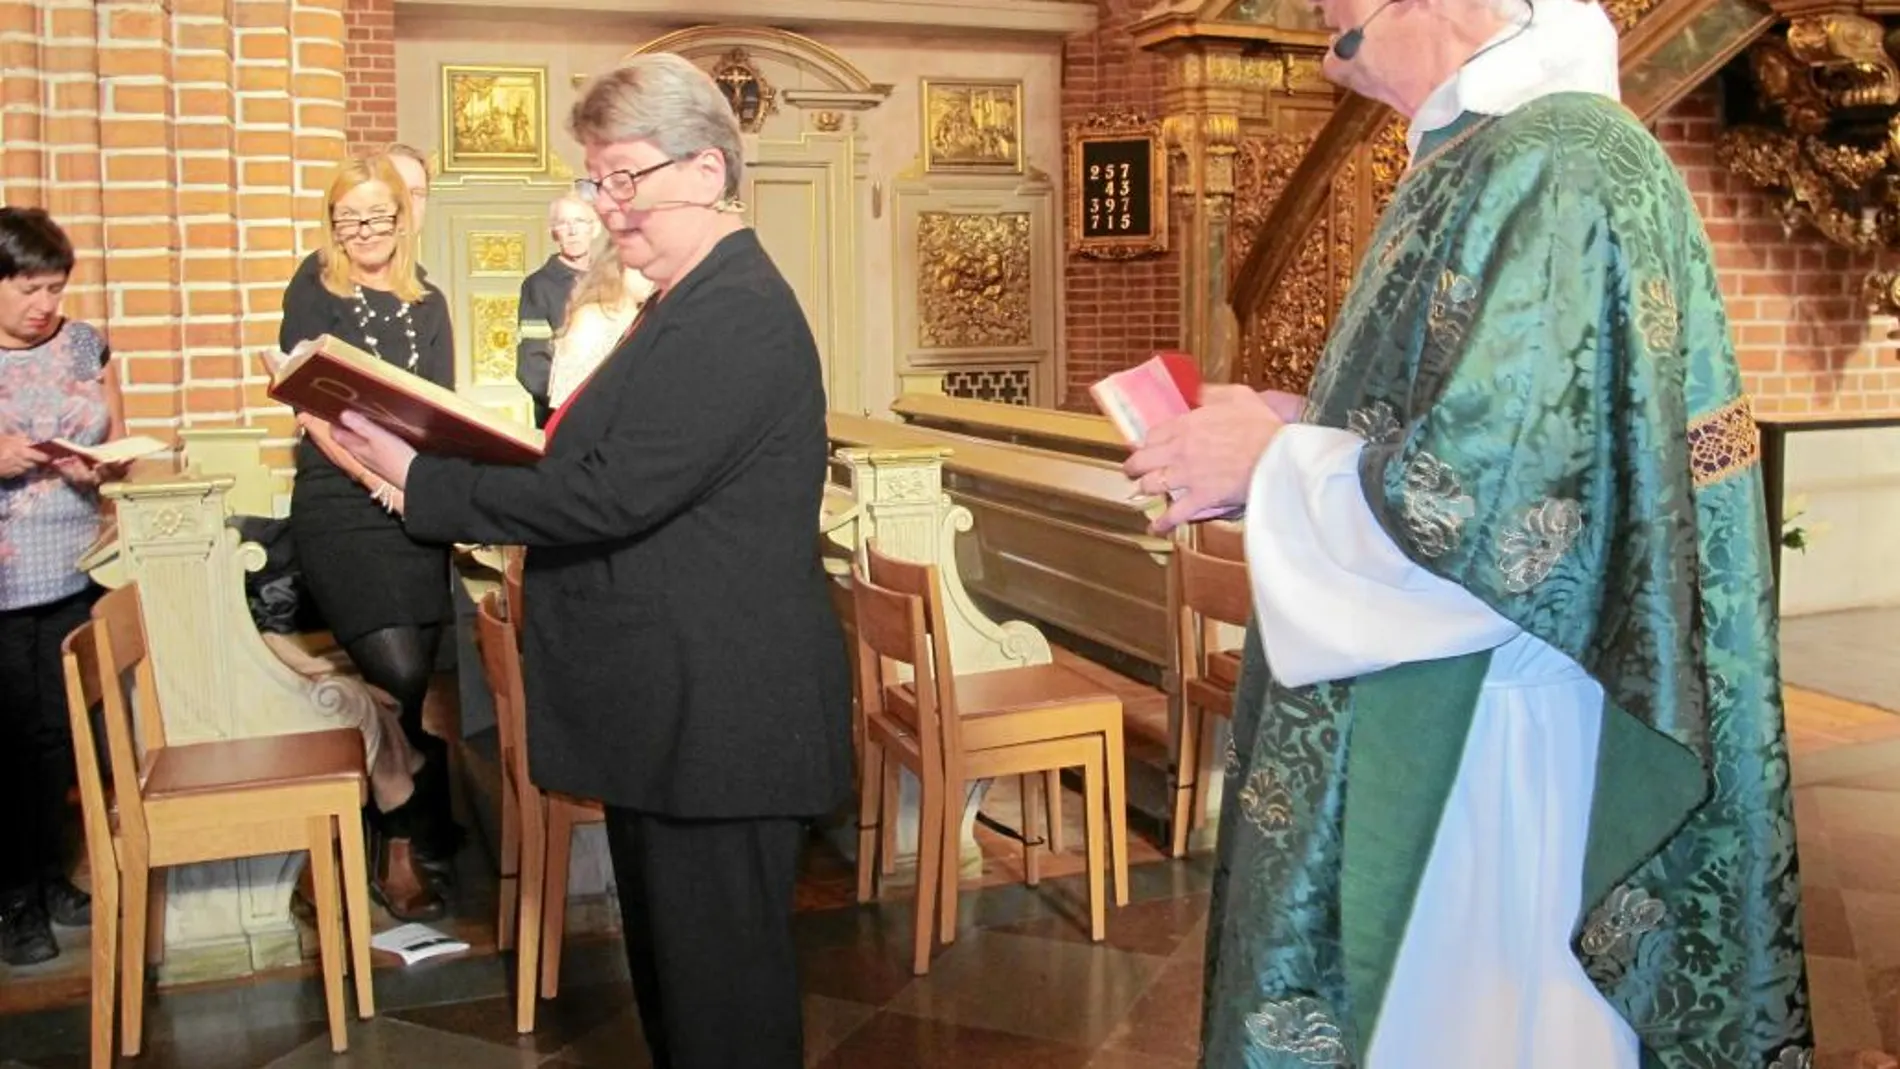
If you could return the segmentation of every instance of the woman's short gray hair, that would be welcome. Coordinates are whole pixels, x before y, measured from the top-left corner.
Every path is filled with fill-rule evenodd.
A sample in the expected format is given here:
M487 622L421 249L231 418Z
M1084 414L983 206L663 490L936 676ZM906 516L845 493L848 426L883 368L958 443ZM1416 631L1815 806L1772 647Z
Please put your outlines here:
M681 161L711 148L724 158L726 173L725 197L736 197L741 187L744 163L740 129L730 104L709 75L683 57L668 52L634 56L616 69L593 79L574 106L569 119L570 132L581 145L602 145L647 140L670 158Z

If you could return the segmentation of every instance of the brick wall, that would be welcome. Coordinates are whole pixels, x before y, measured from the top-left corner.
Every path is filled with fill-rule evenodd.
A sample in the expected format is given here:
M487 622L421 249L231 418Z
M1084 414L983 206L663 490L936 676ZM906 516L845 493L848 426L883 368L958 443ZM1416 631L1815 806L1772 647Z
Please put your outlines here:
M47 207L73 237L79 255L66 312L103 328L112 347L132 431L168 439L176 428L250 423L272 428L271 461L287 467L291 422L287 412L264 397L254 353L275 345L282 290L313 231L326 172L344 152L344 15L338 0L0 0L0 202Z
M397 139L395 52L395 0L344 0L346 69L350 72L346 103L348 146L352 155L367 149L377 149Z
M1086 386L1108 373L1137 363L1154 350L1178 348L1182 331L1179 253L1173 247L1165 255L1130 261L1103 261L1071 256L1065 259L1066 395L1062 400L1065 406L1093 411ZM1094 33L1078 35L1065 42L1063 56L1062 120L1067 126L1100 111L1132 109L1154 119L1161 118L1162 60L1133 46L1127 29L1150 6L1148 0L1099 0L1099 23Z
M1861 295L1863 282L1877 262L1875 256L1850 254L1809 229L1786 235L1771 198L1720 167L1713 154L1721 101L1719 87L1709 84L1687 98L1657 124L1657 134L1684 173L1712 240L1747 390L1759 414L1900 412L1900 350L1885 335L1896 326L1891 318L1870 318Z

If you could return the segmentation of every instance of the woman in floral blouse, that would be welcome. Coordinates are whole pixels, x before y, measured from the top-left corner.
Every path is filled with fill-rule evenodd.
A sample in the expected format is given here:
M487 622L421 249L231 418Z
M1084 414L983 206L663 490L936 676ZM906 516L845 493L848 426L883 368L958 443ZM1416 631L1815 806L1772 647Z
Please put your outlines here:
M0 814L0 957L7 965L21 966L49 960L59 954L49 921L70 927L90 923L90 898L71 883L62 863L67 793L76 774L58 650L65 636L86 620L97 590L75 564L99 533L99 483L119 473L71 457L53 461L34 444L61 438L87 446L122 434L116 386L104 372L109 350L92 326L62 318L59 308L75 259L66 234L41 210L0 206Z

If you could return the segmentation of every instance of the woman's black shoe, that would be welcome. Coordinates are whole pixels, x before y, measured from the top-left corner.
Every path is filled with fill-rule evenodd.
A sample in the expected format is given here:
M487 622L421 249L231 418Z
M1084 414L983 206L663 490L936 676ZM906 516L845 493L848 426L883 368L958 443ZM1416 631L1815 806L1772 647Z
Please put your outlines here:
M76 886L67 878L63 876L43 882L42 889L45 908L54 924L69 928L90 926L92 897Z
M60 952L37 887L9 893L0 900L0 960L10 966L21 967L44 963L57 957Z

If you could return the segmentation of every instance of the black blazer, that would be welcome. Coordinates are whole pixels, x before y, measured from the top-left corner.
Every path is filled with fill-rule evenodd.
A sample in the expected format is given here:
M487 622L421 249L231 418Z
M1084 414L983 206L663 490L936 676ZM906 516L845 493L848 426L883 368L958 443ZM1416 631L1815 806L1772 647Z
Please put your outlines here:
M527 545L523 639L532 777L542 787L670 817L715 818L816 815L831 811L848 795L851 765L849 676L845 646L819 558L817 530L828 448L820 358L796 297L749 229L724 238L698 267L649 307L637 329L570 402L543 460L533 467L487 466L423 455L411 466L405 492L407 529L418 539Z

